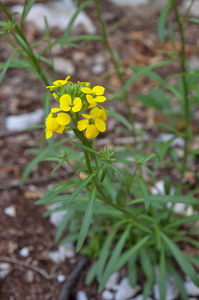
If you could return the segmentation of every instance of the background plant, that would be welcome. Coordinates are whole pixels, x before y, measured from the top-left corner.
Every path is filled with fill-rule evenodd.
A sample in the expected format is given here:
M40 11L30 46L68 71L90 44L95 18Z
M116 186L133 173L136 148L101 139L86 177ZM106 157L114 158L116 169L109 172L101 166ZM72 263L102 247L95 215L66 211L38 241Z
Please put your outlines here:
M158 264L159 271L159 286L161 300L165 298L165 279L168 271L175 279L183 298L187 299L182 279L174 267L175 260L183 272L189 276L195 284L199 285L199 281L193 265L199 265L198 257L193 257L184 253L182 245L185 241L198 248L198 242L194 237L199 233L195 223L198 219L198 214L188 217L178 216L167 206L167 202L193 205L197 210L198 200L189 196L180 196L183 192L183 179L189 156L193 159L197 152L193 152L190 147L193 136L190 125L190 120L194 112L194 108L198 103L198 71L194 72L189 70L185 54L185 44L183 30L183 23L187 21L198 22L194 19L189 20L186 15L180 18L175 0L168 2L161 14L158 26L158 32L161 40L164 41L164 30L167 16L170 9L174 10L181 38L181 52L176 51L173 35L173 25L169 23L169 35L173 48L168 60L147 67L131 66L135 73L125 82L123 78L126 70L121 67L119 53L115 54L109 43L106 30L97 1L94 1L103 36L68 37L75 15L65 32L63 38L51 43L48 25L46 20L46 34L49 44L40 55L35 55L32 50L34 46L28 44L21 28L29 9L34 2L25 3L20 26L16 25L13 18L1 3L0 4L9 19L7 23L1 23L2 33L7 41L11 43L15 49L7 63L1 65L3 69L1 80L8 66L23 67L34 73L47 85L51 85L51 81L46 72L41 71L40 61L47 63L47 68L53 69L53 56L48 62L43 54L55 44L68 44L75 47L74 41L82 39L87 40L99 39L104 41L110 54L117 75L122 85L121 91L114 90L111 99L119 97L126 104L129 115L129 122L117 112L110 111L109 113L119 119L134 138L134 146L133 150L118 151L114 154L105 148L103 152L97 152L79 132L74 130L77 137L77 142L72 138L67 138L53 145L51 139L48 146L33 151L37 156L26 169L22 179L22 184L36 163L42 160L57 161L58 165L53 171L57 170L63 163L68 163L76 175L69 180L58 183L39 200L36 204L45 204L63 202L63 205L45 214L46 216L55 211L67 208L68 212L57 231L56 242L60 240L66 227L70 231L70 235L62 239L61 243L77 240L77 252L81 248L87 234L89 243L82 251L88 255L97 259L86 276L87 285L96 277L99 282L99 293L104 287L106 282L111 274L127 264L131 284L135 285L137 281L137 274L142 274L144 283L144 300L149 295L155 279L155 269ZM161 124L161 127L174 134L173 138L163 145L153 144L159 150L158 154L154 153L148 155L144 153L145 144L138 143L128 93L128 87L134 83L142 74L157 81L157 87L150 91L150 95L137 95L138 100L147 106L151 106L166 115L168 119L168 124ZM153 170L157 169L160 164L168 168L176 168L181 174L174 197L169 195L166 179L165 186L167 192L165 196L151 196L148 187L154 185ZM161 78L155 70L159 67L172 64L178 62L181 66L181 73L171 75L180 78L175 87L167 81ZM170 148L171 143L178 137L183 137L185 141L183 161L175 150ZM86 160L73 149L65 144L69 141L73 141L73 147L78 147L84 151ZM141 175L142 167L150 173L152 179L148 182L144 181ZM177 115L184 123L184 131L178 130L175 120ZM170 100L175 96L180 108L173 112ZM49 111L50 95L47 91L45 98L46 117ZM79 170L86 172L87 178L82 181ZM16 43L10 42L8 33L12 34L15 39ZM74 192L70 195L66 193L69 188L74 188ZM87 0L79 8L78 12L86 6ZM191 230L186 230L186 223L190 223ZM123 158L129 156L134 157L131 161ZM22 58L14 60L16 53ZM75 165L71 165L70 160L75 160Z

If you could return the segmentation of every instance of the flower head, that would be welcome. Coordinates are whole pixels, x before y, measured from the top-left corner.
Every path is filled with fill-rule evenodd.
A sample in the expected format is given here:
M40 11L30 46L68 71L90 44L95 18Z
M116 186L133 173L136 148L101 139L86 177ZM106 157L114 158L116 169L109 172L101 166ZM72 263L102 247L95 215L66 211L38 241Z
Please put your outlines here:
M97 104L97 102L103 102L107 99L106 98L105 96L102 96L104 92L105 88L101 86L96 86L92 88L94 89L88 88L90 87L85 87L81 88L81 91L86 94L86 98L90 105L89 108L95 107Z
M66 113L61 112L60 109L61 108L52 108L50 113L47 118L45 122L46 126L46 138L48 139L52 136L53 132L56 132L62 134L65 128L65 125L69 124L71 119L71 117Z
M104 132L106 129L106 125L104 121L100 118L101 116L101 112L97 111L92 111L91 110L90 115L86 114L82 114L82 116L86 119L79 121L77 126L78 130L82 131L86 129L86 137L90 139L96 137L99 133L100 132Z
M98 105L92 109L91 112L93 114L99 116L101 120L106 121L107 117L107 113L105 112L109 112L108 111L99 105Z
M71 96L67 94L63 94L65 95L61 96L60 101L60 108L64 111L68 111L72 110L72 112L77 112L81 110L82 106L82 102L81 98L77 97L72 101Z
M63 86L63 85L68 83L68 79L70 79L70 76L67 76L65 80L57 80L53 82L53 86L48 86L46 87L50 89L50 91L53 91L58 88L62 86Z

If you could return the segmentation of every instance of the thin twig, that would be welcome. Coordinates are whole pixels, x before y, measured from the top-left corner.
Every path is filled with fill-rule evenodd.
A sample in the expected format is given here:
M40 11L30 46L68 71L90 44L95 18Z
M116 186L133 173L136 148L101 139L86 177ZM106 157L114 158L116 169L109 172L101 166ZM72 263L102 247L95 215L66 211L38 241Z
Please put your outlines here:
M71 296L71 291L74 284L78 279L81 273L88 263L90 261L85 257L83 257L74 269L70 274L66 280L63 285L60 293L57 300L69 300L70 294Z
M11 263L20 265L30 269L36 272L37 272L46 278L46 279L50 280L54 278L54 276L49 275L46 271L38 267L28 263L27 262L16 259L15 259L8 257L0 256L0 261L3 261Z

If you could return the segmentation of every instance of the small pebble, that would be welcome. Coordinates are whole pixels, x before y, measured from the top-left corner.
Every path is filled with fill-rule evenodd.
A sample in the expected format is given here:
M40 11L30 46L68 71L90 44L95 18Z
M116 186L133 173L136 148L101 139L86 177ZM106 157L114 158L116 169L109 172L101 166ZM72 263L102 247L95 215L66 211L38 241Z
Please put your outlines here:
M4 213L9 216L14 217L16 216L16 212L15 205L10 205L12 206L7 207L4 209Z
M28 257L29 255L29 249L26 247L22 248L19 252L20 256L24 257Z
M122 282L118 285L118 289L115 295L115 300L126 300L131 297L135 297L133 296L137 294L136 293L140 291L141 287L137 285L137 286L133 288L130 284L129 279L128 277L124 277L121 281Z
M105 70L105 66L102 64L97 64L92 68L92 72L94 75L98 75L104 72Z
M187 294L191 296L198 296L199 294L199 287L198 287L193 283L189 277L186 277L186 282L184 283Z
M32 270L28 270L26 274L26 282L31 283L34 281L34 272Z
M102 299L105 300L113 300L114 299L114 295L111 291L107 290L104 290L101 295Z
M57 281L60 283L64 282L66 278L64 275L61 274L57 276Z
M86 293L83 291L78 291L77 294L77 298L75 299L80 300L88 300Z
M10 273L11 269L11 265L8 263L3 262L1 263L0 264L0 279L3 279Z
M119 272L115 272L117 273L112 274L108 280L105 287L107 289L114 290L115 292L116 288L117 283L118 285L119 276Z

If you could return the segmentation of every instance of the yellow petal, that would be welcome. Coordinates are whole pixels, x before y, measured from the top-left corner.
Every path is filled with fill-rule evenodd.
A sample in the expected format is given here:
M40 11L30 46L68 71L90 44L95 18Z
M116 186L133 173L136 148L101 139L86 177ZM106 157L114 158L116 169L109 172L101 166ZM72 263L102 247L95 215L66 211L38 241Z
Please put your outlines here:
M78 122L77 126L78 130L82 131L86 129L89 125L89 123L87 119L83 119L85 120L78 121Z
M81 98L77 97L78 98L75 98L73 102L74 106L77 106L75 105L80 106L80 104L82 104Z
M92 118L92 116L87 114L82 114L83 117L88 119Z
M92 107L96 106L97 104L97 103L94 98L90 95L86 95L86 98L90 105L92 105Z
M70 115L69 115L66 113L60 113L58 114L56 119L59 124L61 125L65 125L69 124L71 119Z
M94 138L99 134L99 130L97 128L94 124L93 124L89 125L89 126L86 131L86 133L85 133L87 138L90 138L88 139Z
M53 132L57 131L60 127L60 126L56 120L55 117L54 119L50 113L46 120L46 124L47 130L49 130Z
M52 137L52 131L48 130L46 130L46 139L48 139Z
M106 121L107 119L107 114L105 109L103 107L102 110L102 115L100 117L101 120Z
M102 96L97 96L93 99L97 102L101 102L100 103L105 101L106 99L106 97Z
M87 87L83 87L82 89L81 87L81 91L86 94L91 94L92 92L92 90L91 89Z
M78 105L80 106L76 106L72 107L72 111L75 112L79 112L81 110L82 106L82 104Z
M71 106L70 105L72 101L71 100L71 96L67 94L64 94L60 99L60 108L65 111L69 111L71 108Z
M95 86L94 88L93 86L92 92L96 94L97 95L103 95L103 94L105 90L105 88L101 86Z
M60 111L60 108L53 108L52 107L51 112L56 112Z
M106 126L105 122L98 118L95 119L95 124L97 128L100 132L104 132L106 130Z
M102 109L101 109L97 107L96 107L94 108L90 111L90 114L95 117L99 117L98 118L102 115Z
M50 89L50 91L55 91L53 90L57 89L57 86L49 86L45 87Z
M60 127L56 132L60 134L62 134L65 128L65 125L61 125Z

